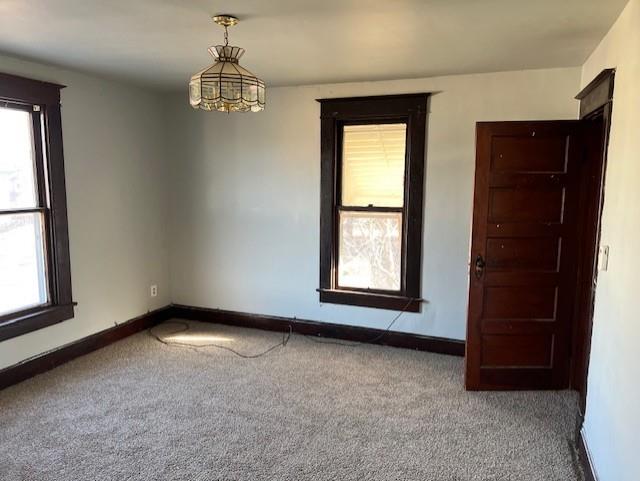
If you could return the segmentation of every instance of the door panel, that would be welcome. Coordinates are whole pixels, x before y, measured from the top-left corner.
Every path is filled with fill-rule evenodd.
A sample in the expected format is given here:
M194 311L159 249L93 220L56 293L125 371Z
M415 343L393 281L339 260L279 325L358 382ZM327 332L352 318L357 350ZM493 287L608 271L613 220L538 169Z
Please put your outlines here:
M492 138L492 172L499 172L504 171L511 172L515 171L536 172L564 172L566 167L566 158L564 150L565 144L565 139L558 137L545 138L537 137L522 138L522 137L503 136Z
M538 122L503 122L481 123L477 124L477 147L467 344L466 385L468 389L558 389L568 387L570 358L569 346L576 274L576 233L580 170L584 151L581 133L581 123L577 121L542 121Z
M485 289L483 315L484 319L504 319L508 320L529 319L551 320L555 319L556 295L556 287L530 284L525 286L489 286Z
M489 192L490 202L488 221L495 223L520 222L539 222L556 223L562 220L564 189L543 189L518 186L511 188L498 187L492 184Z
M483 366L506 367L512 366L515 363L523 365L541 367L547 367L551 365L551 357L553 341L553 336L546 334L523 334L519 335L483 335L483 345L482 362Z
M487 238L486 257L487 268L492 269L518 270L551 271L557 269L560 252L558 239L550 237L534 237L528 238L506 237Z

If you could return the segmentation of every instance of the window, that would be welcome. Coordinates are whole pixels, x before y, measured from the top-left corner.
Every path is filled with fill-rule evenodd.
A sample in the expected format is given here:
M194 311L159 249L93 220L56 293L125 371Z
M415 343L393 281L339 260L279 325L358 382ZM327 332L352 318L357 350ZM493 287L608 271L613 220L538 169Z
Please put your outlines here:
M325 302L419 312L420 308L420 286L424 157L428 93L407 95L321 100L321 206L320 301Z
M68 238L60 110L60 86L0 73L0 341L73 317L68 242Z

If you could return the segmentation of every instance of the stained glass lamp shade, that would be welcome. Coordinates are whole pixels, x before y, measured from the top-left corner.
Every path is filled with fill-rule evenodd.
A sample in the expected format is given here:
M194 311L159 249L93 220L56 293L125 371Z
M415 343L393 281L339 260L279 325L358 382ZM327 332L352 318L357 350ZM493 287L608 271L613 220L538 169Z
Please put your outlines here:
M243 48L227 45L226 25L222 23L225 27L225 45L210 46L209 51L215 60L214 64L192 76L189 85L190 104L194 108L210 111L239 112L257 112L263 110L265 105L265 85L263 81L239 64L239 60L245 52Z

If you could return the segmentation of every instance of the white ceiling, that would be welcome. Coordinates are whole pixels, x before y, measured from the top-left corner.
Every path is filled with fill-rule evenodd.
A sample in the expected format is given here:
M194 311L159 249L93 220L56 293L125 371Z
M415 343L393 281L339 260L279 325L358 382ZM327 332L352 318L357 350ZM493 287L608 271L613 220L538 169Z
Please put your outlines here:
M230 43L244 47L247 51L241 63L272 85L284 85L420 77L449 74L581 65L619 15L627 0L231 0L216 1L196 0L0 0L0 52L7 54L78 69L164 89L184 88L191 74L211 63L206 47L222 42L222 29L211 22L210 15L218 13L229 13L241 17L241 24L230 29Z

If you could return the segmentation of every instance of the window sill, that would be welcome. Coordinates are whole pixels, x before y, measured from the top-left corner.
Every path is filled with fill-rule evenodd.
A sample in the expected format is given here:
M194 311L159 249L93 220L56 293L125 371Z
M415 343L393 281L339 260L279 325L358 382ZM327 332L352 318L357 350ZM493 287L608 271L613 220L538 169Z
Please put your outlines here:
M74 317L74 304L64 304L66 305L44 306L15 313L4 319L0 320L0 341L4 341L54 324L70 319Z
M320 302L327 303L340 304L384 309L409 312L420 312L422 300L399 295L393 295L346 290L328 289L319 289L320 298Z

